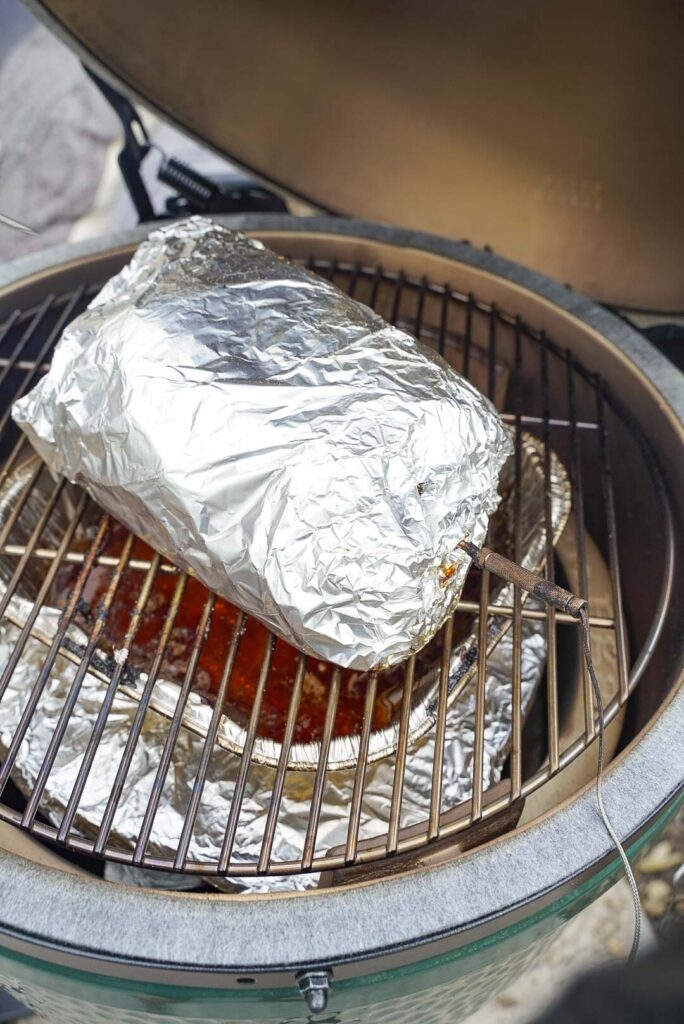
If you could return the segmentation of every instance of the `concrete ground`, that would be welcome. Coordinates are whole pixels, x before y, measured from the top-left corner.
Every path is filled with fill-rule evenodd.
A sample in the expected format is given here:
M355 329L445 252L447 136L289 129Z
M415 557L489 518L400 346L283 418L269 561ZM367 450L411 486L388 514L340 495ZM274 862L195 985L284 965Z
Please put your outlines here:
M74 56L14 0L0 0L0 211L32 226L39 234L34 238L0 228L0 261L62 241L89 237L136 224L135 212L121 184L116 163L119 140L118 123ZM533 1019L537 1011L551 1003L580 971L601 962L623 958L630 947L632 922L629 889L623 881L569 924L549 949L543 961L469 1019L469 1024L523 1024ZM653 941L654 929L666 932L676 920L684 920L684 885L673 880L684 859L684 815L680 815L668 830L664 840L641 865L639 883L650 926L646 926L647 941ZM145 120L158 144L206 172L230 172L231 166L148 116ZM162 204L165 190L156 184L153 189L156 204Z

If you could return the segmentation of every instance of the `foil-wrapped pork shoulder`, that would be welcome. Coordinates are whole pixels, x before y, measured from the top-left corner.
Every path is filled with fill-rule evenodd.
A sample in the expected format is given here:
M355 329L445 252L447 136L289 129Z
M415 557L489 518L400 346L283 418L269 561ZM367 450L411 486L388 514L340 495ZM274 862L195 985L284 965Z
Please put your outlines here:
M437 355L326 281L265 249L260 243L199 217L153 231L126 266L64 332L47 376L13 408L13 416L52 470L85 487L99 504L164 555L300 649L343 666L365 670L397 663L433 636L458 599L470 561L457 545L464 538L481 544L496 504L498 474L512 447L509 435L490 403Z

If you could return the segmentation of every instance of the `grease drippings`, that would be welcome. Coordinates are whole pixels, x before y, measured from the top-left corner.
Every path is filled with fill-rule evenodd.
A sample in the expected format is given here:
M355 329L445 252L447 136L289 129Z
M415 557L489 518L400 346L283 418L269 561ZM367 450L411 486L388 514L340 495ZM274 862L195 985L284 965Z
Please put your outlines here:
M260 669L269 633L257 620L250 618L240 643L226 699L226 712L245 725L254 701ZM300 653L281 639L276 642L257 733L278 742L282 740ZM160 671L160 678L182 683L208 592L202 584L190 577L179 608ZM193 688L211 701L215 698L239 610L221 597L216 601L208 633L193 680ZM139 671L149 671L178 579L176 572L159 572L154 582L129 654L129 664ZM321 740L334 665L309 657L294 735L295 743ZM110 654L122 647L132 611L146 574L134 568L124 571L112 604L100 646ZM368 673L342 669L340 693L334 728L335 736L354 735L361 731ZM386 727L398 711L404 668L398 666L379 673L372 724L373 730ZM111 580L112 567L95 565L89 575L75 614L75 623L87 631ZM58 571L51 600L57 608L63 608L78 577L80 566L67 564ZM491 539L504 554L511 550L511 531L505 501L492 519ZM416 679L439 661L442 641L436 636L416 657ZM100 554L118 557L126 540L127 529L113 521ZM454 644L464 639L472 628L472 617L464 614L455 617ZM144 542L136 539L130 558L148 561L154 553ZM469 574L463 596L470 600L477 599L478 583L477 574ZM84 535L74 544L74 550L86 551L91 537Z

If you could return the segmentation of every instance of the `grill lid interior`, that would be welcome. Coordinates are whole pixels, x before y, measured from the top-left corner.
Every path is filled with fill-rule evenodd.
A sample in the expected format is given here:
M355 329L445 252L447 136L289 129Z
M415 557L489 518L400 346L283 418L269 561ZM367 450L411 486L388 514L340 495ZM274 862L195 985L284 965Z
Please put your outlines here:
M684 308L682 276L684 203L684 137L675 130L682 85L678 4L659 5L657 17L639 2L527 2L514 4L455 2L353 5L196 0L190 18L182 0L140 5L127 0L30 0L30 6L100 71L173 122L258 175L324 209L468 239L553 276L602 301L640 308L675 310Z

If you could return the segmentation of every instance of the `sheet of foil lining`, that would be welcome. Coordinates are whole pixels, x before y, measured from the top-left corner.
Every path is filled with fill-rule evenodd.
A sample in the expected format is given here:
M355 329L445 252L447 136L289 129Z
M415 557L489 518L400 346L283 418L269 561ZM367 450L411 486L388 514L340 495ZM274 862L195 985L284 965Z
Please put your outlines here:
M61 820L105 692L102 682L88 672L46 787L41 809L56 825ZM168 729L168 722L154 711L149 711L129 770L110 842L130 851L137 839ZM122 693L114 701L75 819L75 826L83 835L94 837L108 798L138 704ZM504 636L489 659L485 691L484 789L499 782L511 742L511 688L512 636ZM148 851L170 857L177 848L203 745L202 738L182 728L175 746ZM189 851L191 859L217 860L219 856L240 759L232 753L215 746ZM77 667L59 655L20 750L12 778L26 795L32 790ZM471 680L449 709L446 728L442 805L445 811L471 797L475 716L475 679ZM272 854L273 859L288 860L301 858L314 781L313 773L287 773ZM258 859L275 773L270 767L251 765L233 852L234 860L255 863ZM0 750L6 752L47 652L43 644L30 637L0 705ZM402 827L424 822L430 800L435 730L408 748L401 818ZM331 773L326 779L316 847L318 854L345 842L354 773L350 770ZM358 838L369 839L387 832L394 768L391 757L368 766ZM529 708L545 665L546 645L543 622L524 620L522 628L521 676L523 717ZM284 876L230 878L227 887L250 892L301 890L317 885L316 873ZM108 877L174 888L190 887L189 879L133 869L112 868ZM20 631L5 619L0 624L0 667L7 663ZM55 633L59 612L45 607L38 616L37 626L46 636ZM23 620L31 607L25 599L12 598L10 612Z
M359 670L395 664L425 644L456 605L470 562L457 545L464 539L483 541L489 516L498 505L497 484L501 468L512 449L510 437L489 400L431 350L315 274L265 249L261 244L199 217L154 230L126 266L64 331L47 375L13 407L13 416L50 469L83 486L108 511L175 564L192 572L210 589L256 617L286 641L316 657Z

